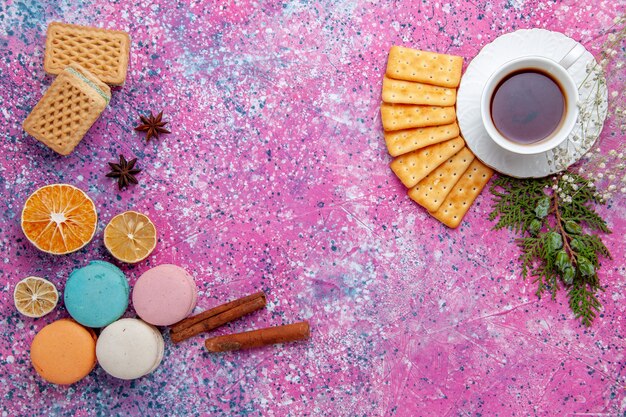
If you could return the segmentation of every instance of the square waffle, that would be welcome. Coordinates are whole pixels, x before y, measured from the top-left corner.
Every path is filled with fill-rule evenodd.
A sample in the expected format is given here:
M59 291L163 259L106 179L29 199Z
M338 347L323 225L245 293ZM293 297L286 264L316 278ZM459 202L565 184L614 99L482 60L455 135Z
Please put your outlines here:
M110 99L110 88L91 73L78 65L73 64L62 71L57 77L23 123L24 130L32 136L61 155L67 155L73 150L100 115L107 105Z
M52 21L48 26L44 59L44 69L47 73L57 75L72 63L78 64L92 73L105 83L113 85L122 85L126 78L130 47L130 39L128 34L122 31L110 30L67 24Z

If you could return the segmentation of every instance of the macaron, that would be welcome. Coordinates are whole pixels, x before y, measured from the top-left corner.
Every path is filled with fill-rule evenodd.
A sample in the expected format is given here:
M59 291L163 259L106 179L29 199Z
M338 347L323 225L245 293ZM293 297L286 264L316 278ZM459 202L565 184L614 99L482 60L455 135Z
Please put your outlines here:
M87 328L70 319L61 319L45 326L37 333L31 345L30 354L33 366L37 373L47 381L56 384L72 384L80 380L89 374L96 364L96 336L93 330Z
M117 321L104 328L99 336L96 348L96 356L101 367L109 374L117 378L129 380L139 378L154 371L160 365L164 352L164 340L157 328L148 324L141 320L130 318L125 318Z
M68 278L64 291L64 301L69 314L78 322L89 327L98 328L106 326L121 317L127 309L129 300L129 284L123 272L114 265L103 261L92 261L87 266L74 270Z
M182 268L172 264L164 264L153 268L142 274L135 284L132 295L133 306L139 317L148 323L159 326L166 326L176 323L191 314L196 305L197 297L197 289L193 277Z

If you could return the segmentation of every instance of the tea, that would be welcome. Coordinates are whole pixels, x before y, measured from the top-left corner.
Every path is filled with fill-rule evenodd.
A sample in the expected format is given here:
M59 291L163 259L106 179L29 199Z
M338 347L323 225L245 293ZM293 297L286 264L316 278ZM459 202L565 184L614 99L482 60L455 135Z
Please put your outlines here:
M529 68L515 71L504 78L496 87L491 99L491 115L493 123L502 136L512 141L524 144L528 144L540 141L550 136L560 125L566 112L565 96L559 83L545 73L536 69Z

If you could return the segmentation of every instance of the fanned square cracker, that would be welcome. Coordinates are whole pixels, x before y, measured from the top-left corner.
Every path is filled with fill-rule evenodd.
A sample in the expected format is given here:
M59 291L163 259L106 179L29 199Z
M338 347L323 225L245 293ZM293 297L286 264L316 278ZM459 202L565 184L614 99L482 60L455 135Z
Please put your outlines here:
M462 138L458 137L457 138L420 149L400 156L391 162L390 166L393 171L406 187L410 188L414 186L426 176L453 155L457 153L460 149L464 147L464 142Z
M440 86L456 88L460 83L463 61L463 57L436 53L397 46L392 46L389 53L386 75L391 78L410 81L413 81Z
M429 174L414 187L408 191L409 197L429 211L436 211L472 162L475 157L471 151L465 147L456 154Z
M456 101L456 89L436 86L422 83L392 79L385 76L383 79L382 90L382 98L383 102L441 106L453 106Z
M384 133L386 144L390 155L397 156L428 146L458 137L460 133L458 124L455 122L448 125L419 128L388 132Z
M53 22L48 25L44 58L44 69L47 73L57 75L72 63L78 64L92 73L105 83L113 85L123 85L126 78L130 47L130 38L127 32L115 30L109 30L85 26Z
M461 177L452 190L438 209L430 214L447 226L451 228L457 228L464 216L493 174L493 170L481 163L477 158L472 163Z
M425 106L405 104L397 104L381 103L381 118L383 127L385 131L393 131L411 128L444 125L452 123L456 120L456 114L453 106L444 107L432 106Z

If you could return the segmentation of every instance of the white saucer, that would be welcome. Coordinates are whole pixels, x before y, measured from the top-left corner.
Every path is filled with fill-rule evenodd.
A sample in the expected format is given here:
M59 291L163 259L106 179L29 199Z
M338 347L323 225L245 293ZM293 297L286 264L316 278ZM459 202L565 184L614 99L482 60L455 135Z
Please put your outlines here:
M580 102L579 107L580 114L573 130L568 139L556 148L539 154L531 155L518 155L502 148L489 137L481 121L480 103L483 87L490 76L499 66L515 58L531 55L538 55L558 61L570 51L577 42L561 33L540 29L524 29L501 36L485 46L469 65L461 81L457 97L457 116L460 128L467 145L482 162L499 172L518 178L543 177L563 170L577 161L592 147L601 132L608 109L608 93L602 70L588 50L568 70L579 87Z

